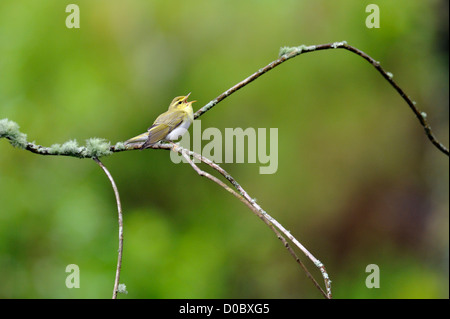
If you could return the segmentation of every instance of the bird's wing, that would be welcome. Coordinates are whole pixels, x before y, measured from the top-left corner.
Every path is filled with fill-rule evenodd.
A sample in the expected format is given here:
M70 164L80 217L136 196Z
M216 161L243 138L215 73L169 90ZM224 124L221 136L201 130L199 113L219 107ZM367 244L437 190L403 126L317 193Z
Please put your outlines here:
M148 132L148 138L141 148L145 148L150 145L157 143L159 141L164 139L170 131L170 129L167 125L163 124L158 124L160 125L155 125L150 128Z
M185 111L181 110L171 110L173 111L163 113L159 116L158 117L153 124L149 129L149 132L154 126L161 125L167 125L170 129L170 131L177 127L177 126L181 124L186 117L187 113Z
M143 149L162 140L174 129L181 124L186 117L186 112L181 110L177 110L175 111L171 111L170 113L166 112L162 114L157 118L153 124L148 130L148 137L147 141L143 144L141 148Z

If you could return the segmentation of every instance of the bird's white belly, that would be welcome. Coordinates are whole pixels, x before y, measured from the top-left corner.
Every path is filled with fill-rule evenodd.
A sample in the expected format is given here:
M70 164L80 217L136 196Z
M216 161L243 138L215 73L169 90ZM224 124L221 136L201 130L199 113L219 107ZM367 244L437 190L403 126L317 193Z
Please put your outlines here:
M189 122L191 121L184 121L184 122L169 133L165 138L165 140L171 141L179 139L182 135L184 135L189 128L191 123Z

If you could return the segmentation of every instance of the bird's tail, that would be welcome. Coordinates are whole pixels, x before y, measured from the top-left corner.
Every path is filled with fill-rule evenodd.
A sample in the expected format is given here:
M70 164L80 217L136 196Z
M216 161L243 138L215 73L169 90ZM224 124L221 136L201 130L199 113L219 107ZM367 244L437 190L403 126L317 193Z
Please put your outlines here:
M149 133L148 131L125 141L124 144L132 144L141 143L145 142L148 138Z

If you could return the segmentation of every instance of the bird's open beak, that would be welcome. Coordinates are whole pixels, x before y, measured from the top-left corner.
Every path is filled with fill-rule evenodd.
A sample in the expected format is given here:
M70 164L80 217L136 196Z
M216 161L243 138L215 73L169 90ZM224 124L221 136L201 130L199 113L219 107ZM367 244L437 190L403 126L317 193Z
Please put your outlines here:
M185 97L183 101L184 102L186 103L189 96L190 96L191 92L189 93L185 96Z

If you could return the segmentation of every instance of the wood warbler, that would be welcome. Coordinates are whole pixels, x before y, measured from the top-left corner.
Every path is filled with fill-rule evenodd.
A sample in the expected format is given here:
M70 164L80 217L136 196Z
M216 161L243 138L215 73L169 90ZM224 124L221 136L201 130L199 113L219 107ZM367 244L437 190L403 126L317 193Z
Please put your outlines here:
M168 110L157 117L152 126L148 128L148 131L144 133L125 141L125 145L142 143L141 149L149 148L151 146L161 141L171 141L179 139L188 129L193 121L193 114L192 103L197 101L193 101L187 102L187 99L191 93L187 95L174 98L170 104Z

